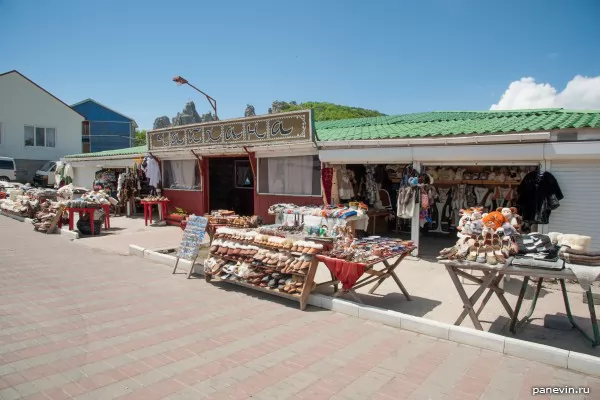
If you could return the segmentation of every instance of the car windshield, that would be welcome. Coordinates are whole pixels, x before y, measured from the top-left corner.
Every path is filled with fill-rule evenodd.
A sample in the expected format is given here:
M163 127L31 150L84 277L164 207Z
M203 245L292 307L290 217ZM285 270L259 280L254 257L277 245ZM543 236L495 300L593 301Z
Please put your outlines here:
M43 171L50 171L50 170L54 165L55 163L52 161L48 161L38 170Z

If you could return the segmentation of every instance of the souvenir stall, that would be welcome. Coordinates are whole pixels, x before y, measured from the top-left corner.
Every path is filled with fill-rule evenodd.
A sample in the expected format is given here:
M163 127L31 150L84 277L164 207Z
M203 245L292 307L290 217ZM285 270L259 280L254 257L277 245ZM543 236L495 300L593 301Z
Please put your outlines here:
M233 210L237 215L257 215L267 222L273 219L266 210L274 203L293 202L300 205L313 204L323 204L320 179L320 163L318 159L311 110L291 112L171 127L148 132L148 152L159 161L163 180L163 195L171 200L170 209L182 208L189 214L202 215L221 209Z
M112 198L107 192L101 191L91 191L84 194L79 198L63 201L64 210L68 215L68 222L69 230L74 230L74 216L78 213L79 217L77 223L77 228L80 233L87 235L100 235L103 224L105 229L110 229L110 207L117 204L117 200ZM62 221L59 221L59 227L62 226Z
M274 215L276 224L291 226L303 225L306 234L310 234L314 231L318 231L324 227L329 230L333 230L338 226L349 227L353 234L358 230L366 231L368 224L367 206L363 203L353 203L347 207L341 206L299 206L292 204L274 204L269 209L269 214Z
M440 251L439 262L444 265L464 305L464 309L456 320L455 325L460 325L468 315L476 329L482 330L479 315L493 295L497 296L511 320L510 331L516 334L519 327L528 322L533 314L544 279L559 279L567 316L572 326L595 346L600 345L600 335L595 312L591 284L600 279L600 253L589 250L592 238L588 236L553 232L548 234L523 232L524 218L517 214L517 208L507 207L485 213L481 206L462 211L458 227L458 239L455 245ZM586 294L593 331L593 338L577 325L571 313L565 280L577 280ZM505 275L522 276L523 280L517 301L513 308L507 301L500 283ZM534 277L537 284L530 308L523 318L519 320L519 314L529 281ZM459 278L461 277L480 286L470 298ZM546 191L539 200L541 204L549 204L557 194ZM475 276L472 271L480 271L484 276ZM539 222L541 218L534 218L533 222ZM522 181L528 180L526 175Z

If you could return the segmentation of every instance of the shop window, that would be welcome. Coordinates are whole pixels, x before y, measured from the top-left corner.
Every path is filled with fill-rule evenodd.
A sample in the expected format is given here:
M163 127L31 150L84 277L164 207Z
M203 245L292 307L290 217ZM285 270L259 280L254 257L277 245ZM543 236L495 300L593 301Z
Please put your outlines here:
M263 158L258 159L258 177L259 193L267 194L290 195L317 196L321 195L320 175L321 171L320 162L318 156L294 156L290 157L285 157Z
M163 188L167 189L186 190L201 190L201 177L199 167L196 160L165 160L163 163Z
M235 188L254 188L254 178L251 166L249 161L241 160L235 160Z

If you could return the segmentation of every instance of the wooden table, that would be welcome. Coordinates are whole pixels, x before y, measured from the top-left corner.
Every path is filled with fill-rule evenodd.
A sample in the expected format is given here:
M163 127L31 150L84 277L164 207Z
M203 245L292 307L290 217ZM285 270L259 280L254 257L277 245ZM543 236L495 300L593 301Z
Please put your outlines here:
M148 220L150 220L150 224L152 224L152 206L157 204L159 213L159 221L164 219L167 212L168 202L169 204L170 200L152 201L147 201L141 200L140 202L144 209L144 215L145 225L148 226Z
M369 276L359 279L349 287L347 286L338 292L338 285L342 283L329 267L332 278L332 280L317 285L317 287L326 286L334 286L334 297L338 297L343 294L347 293L357 301L362 303L355 290L368 285L375 283L368 293L373 294L385 280L391 277L395 282L407 300L412 301L410 295L395 272L395 270L406 256L415 249L411 247L400 253L396 253L386 257L381 258L369 264L353 263L347 263L346 267L351 268L365 268L361 275L365 274ZM323 255L318 255L316 259L327 264L337 260ZM375 266L383 263L383 268L377 270ZM390 264L390 260L396 258L394 262Z
M377 234L376 228L377 222L378 217L393 215L392 211L388 210L370 210L366 213L370 220L372 217L373 221L371 231L372 236ZM369 227L366 229L369 230ZM369 225L371 225L370 222Z
M595 312L593 295L590 288L586 293L594 337L590 337L574 320L571 312L565 280L577 280L575 274L568 268L561 270L553 270L534 268L526 268L514 266L504 266L496 268L488 265L471 262L443 260L438 262L445 266L454 284L463 303L464 308L454 325L460 325L468 314L476 329L483 330L479 317L493 293L498 297L510 317L510 331L515 335L519 327L530 320L535 308L544 279L558 279L560 283L566 314L573 328L579 331L594 347L600 345L600 333ZM514 311L504 296L504 290L498 286L505 275L522 276L523 281ZM537 284L530 308L520 321L518 317L529 281L533 277L537 277ZM460 281L459 276L478 284L480 286L470 298ZM480 270L484 274L483 278L476 277L464 270ZM486 290L488 290L479 307L475 310L476 304Z

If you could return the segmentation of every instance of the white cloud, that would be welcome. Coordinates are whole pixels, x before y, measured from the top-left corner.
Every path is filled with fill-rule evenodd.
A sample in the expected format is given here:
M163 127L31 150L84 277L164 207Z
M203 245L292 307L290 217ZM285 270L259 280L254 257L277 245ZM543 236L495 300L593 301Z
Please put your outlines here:
M588 109L600 109L600 76L594 77L586 77L578 75L568 82L565 88L560 92L548 83L536 83L535 79L531 77L525 77L511 83L497 104L493 104L490 109L495 110L551 108Z

